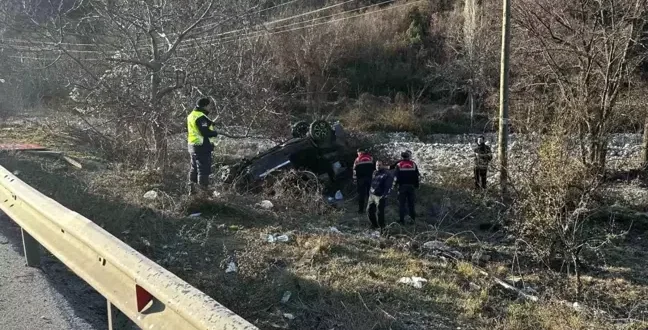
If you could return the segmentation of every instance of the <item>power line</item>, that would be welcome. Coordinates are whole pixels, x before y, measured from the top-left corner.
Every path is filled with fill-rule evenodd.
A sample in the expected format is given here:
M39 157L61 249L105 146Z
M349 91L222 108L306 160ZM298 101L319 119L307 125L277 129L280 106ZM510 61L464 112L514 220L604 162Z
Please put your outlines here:
M112 45L107 44L91 44L71 43L40 41L36 41L20 39L7 38L2 41L7 41L16 44L40 44L44 45L65 46L87 47L110 46ZM250 13L242 15L240 16L245 16L249 15L262 13L270 10L278 8L297 2L302 0L291 0L271 7L260 10ZM221 24L223 22L218 22L196 27L198 29L214 26ZM169 34L169 36L174 36L180 34L179 32L175 33ZM234 31L226 32L227 33L239 31L237 30ZM143 48L137 48L141 50L145 48ZM144 40L139 43L145 42Z
M316 18L310 20L297 22L292 23L280 26L276 29L283 28L298 25L334 17L337 16L346 14L352 12L357 11L395 2L397 0L388 0L380 3L375 4L353 9L330 15ZM228 38L218 38L218 35L215 36L205 37L201 39L208 38L207 42L209 42L226 39L229 40ZM248 35L251 33L263 33L268 31L253 31L244 35ZM187 42L192 42L198 39L190 39L192 40L187 40ZM266 24L272 24L278 21L273 21L275 22L265 23ZM346 3L357 0L352 0L345 2ZM245 30L244 28L239 31ZM302 14L297 16L303 16ZM184 49L190 49L189 47Z
M320 12L338 7L357 0L348 0L338 4L328 6L307 12L280 19L273 21L258 24L252 28L266 27L265 26L279 23L297 18L314 14ZM205 39L213 39L225 35L227 35L238 32L247 31L247 28L243 28L222 33L216 35L197 38L188 39L182 42L187 42Z
M298 27L290 29L275 31L268 33L261 31L257 31L241 35L233 38L221 40L218 42L211 43L206 45L195 45L184 48L182 50L194 49L195 48L219 45L225 44L245 39L250 39L264 35L268 36L290 32L296 31L300 30L333 23L366 16L399 8L406 6L410 6L428 0L419 0L415 1L391 6L382 9L376 10L341 18L313 24ZM381 3L363 7L353 10L343 12L335 15L340 15L345 13L364 9L377 6L383 4L393 2L397 0L389 0ZM299 23L301 24L315 21L319 19L313 19L313 20L302 22ZM103 59L81 59L84 60L93 60L97 61Z
M381 9L350 16L318 23L284 30L274 31L269 33L255 32L243 35L236 38L227 39L222 41L206 45L196 45L183 49L183 50L208 46L220 45L229 43L244 39L249 39L266 35L268 36L290 32L323 25L338 22L382 12L416 4L428 0L416 0L418 1L409 2L404 4L396 5ZM382 3L381 4L392 2L396 0L390 0ZM376 5L372 5L361 8L360 9L371 7ZM347 12L353 11L352 9Z

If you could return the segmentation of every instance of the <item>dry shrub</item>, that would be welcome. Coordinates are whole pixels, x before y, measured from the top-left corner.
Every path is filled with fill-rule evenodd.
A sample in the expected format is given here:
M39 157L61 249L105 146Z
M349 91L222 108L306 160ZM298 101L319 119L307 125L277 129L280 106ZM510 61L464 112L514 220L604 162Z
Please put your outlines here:
M364 131L376 131L399 132L408 131L406 132L422 133L422 127L421 122L410 108L402 105L393 105L388 105L377 106L372 109L353 109L343 116L343 120L346 126L353 130Z
M524 304L513 304L508 307L506 316L494 329L501 330L543 329L562 330L587 329L609 329L609 325L605 325L595 320L589 320L583 315L567 306L562 305L554 302L550 302L545 304L534 304L528 303Z
M540 146L536 160L526 170L526 174L517 184L517 195L513 205L515 216L513 226L521 238L530 244L537 257L548 265L560 260L570 274L572 269L578 281L580 293L580 282L579 265L581 265L581 252L585 249L599 249L614 236L611 227L595 222L597 210L600 206L596 200L595 192L599 185L597 177L589 174L585 166L569 152L569 145L562 135L550 135Z
M323 196L324 188L317 175L312 172L306 171L293 171L278 172L267 179L264 194L281 208L301 213L314 214L324 214L331 210Z

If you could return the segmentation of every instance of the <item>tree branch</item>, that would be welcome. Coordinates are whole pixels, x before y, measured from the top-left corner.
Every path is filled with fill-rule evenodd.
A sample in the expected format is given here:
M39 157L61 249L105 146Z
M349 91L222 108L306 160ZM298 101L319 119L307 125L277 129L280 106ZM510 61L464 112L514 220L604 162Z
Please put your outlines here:
M207 15L211 10L216 0L211 0L207 8L195 22L188 27L176 37L176 39L173 44L168 50L165 55L164 54L165 59L169 58L174 51L187 35L189 33L199 24L204 20Z

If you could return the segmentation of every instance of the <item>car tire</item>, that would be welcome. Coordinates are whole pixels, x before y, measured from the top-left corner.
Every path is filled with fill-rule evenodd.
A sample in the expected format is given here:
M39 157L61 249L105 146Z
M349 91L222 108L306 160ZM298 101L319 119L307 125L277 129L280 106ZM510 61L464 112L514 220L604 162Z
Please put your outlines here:
M333 131L331 125L327 121L323 120L317 120L310 124L309 134L315 143L325 143L331 141L333 135Z
M295 123L292 128L292 136L296 138L301 138L306 137L309 133L310 128L307 122L305 121L300 121L296 123Z

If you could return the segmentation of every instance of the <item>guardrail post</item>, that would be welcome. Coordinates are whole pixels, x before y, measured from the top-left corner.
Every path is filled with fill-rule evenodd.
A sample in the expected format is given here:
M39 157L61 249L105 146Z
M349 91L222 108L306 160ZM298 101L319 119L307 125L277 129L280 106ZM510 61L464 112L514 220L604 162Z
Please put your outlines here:
M107 310L108 326L108 330L116 330L116 311L113 306L109 300L105 300L107 301Z
M26 265L32 267L36 267L40 265L40 244L27 232L21 228L24 253L26 260Z

